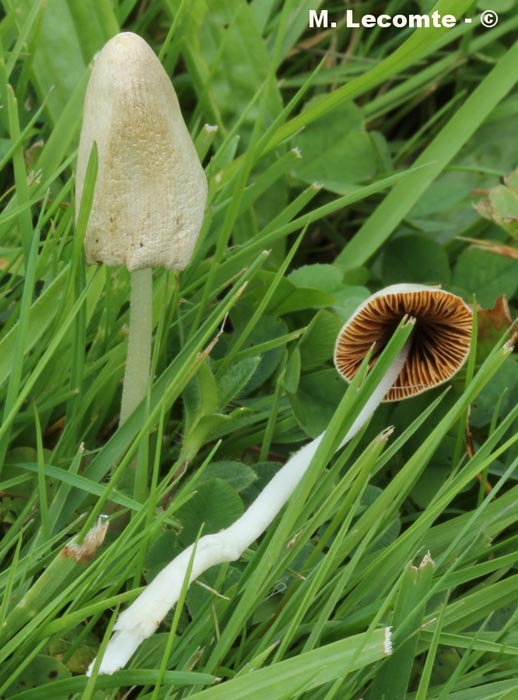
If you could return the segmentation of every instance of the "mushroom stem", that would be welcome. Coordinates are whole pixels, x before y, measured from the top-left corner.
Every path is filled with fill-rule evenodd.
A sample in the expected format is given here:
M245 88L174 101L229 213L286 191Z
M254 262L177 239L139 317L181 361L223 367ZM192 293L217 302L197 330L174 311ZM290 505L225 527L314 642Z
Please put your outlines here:
M123 383L122 398L119 425L122 425L135 409L147 395L150 379L151 346L152 328L152 268L145 268L131 272L130 320L127 358Z
M323 433L296 452L271 480L243 515L229 527L217 533L203 536L197 543L189 546L166 566L128 608L119 617L114 627L115 633L109 642L99 667L99 673L111 674L125 665L144 639L152 635L168 612L179 599L185 579L189 584L214 565L237 560L243 553L264 531L283 507L308 469L325 434ZM397 379L405 363L410 345L409 338L353 423L337 449L341 448L356 435L369 419ZM91 673L95 660L89 667L87 674Z

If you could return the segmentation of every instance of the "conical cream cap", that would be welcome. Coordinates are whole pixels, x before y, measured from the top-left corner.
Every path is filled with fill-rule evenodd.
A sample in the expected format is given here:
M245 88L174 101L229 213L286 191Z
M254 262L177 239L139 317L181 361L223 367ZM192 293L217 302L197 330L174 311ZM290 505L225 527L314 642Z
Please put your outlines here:
M131 271L149 267L163 267L175 270L182 270L189 263L203 220L207 191L206 177L183 119L174 89L159 60L146 42L134 33L119 33L107 43L96 58L86 93L77 167L76 200L81 200L86 169L93 142L98 144L98 172L93 203L85 239L86 258L89 263L102 262L111 266L125 266Z

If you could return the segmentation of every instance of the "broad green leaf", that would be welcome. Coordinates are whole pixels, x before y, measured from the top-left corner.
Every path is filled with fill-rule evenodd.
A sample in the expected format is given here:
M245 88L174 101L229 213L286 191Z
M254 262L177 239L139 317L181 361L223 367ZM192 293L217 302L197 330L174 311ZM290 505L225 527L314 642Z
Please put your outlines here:
M146 554L145 565L143 572L146 582L150 582L169 561L181 550L181 546L178 541L178 533L168 529L159 534L150 544L149 548Z
M351 316L359 305L369 297L371 293L366 287L360 286L346 286L341 290L334 292L336 299L333 309L337 314L341 324L345 323Z
M477 182L477 178L475 174L462 172L444 172L427 190L412 209L408 218L413 221L420 221L440 212L446 215L451 209L461 201L466 208L469 200L469 195L473 186L473 182ZM485 151L481 148L482 153Z
M250 467L242 462L232 461L217 461L211 463L205 468L201 477L200 482L207 481L213 479L220 479L226 482L238 492L250 486L257 478L255 471Z
M257 479L242 493L243 498L246 503L251 503L271 480L283 465L277 462L258 462L254 467Z
M196 375L189 383L186 387L183 393L183 397L185 416L185 434L187 437L203 417L212 414L217 408L219 403L218 398L218 391L217 384L207 360L200 367Z
M485 218L493 221L503 228L506 232L515 237L518 237L518 171L514 170L504 180L504 184L498 185L489 191L486 198L482 199L477 205L477 211Z
M282 319L267 315L263 315L244 344L242 349L250 348L288 333L288 326ZM247 393L249 394L262 385L275 371L279 364L284 350L281 346L268 351L263 354L259 365L247 384ZM240 317L236 324L236 333L239 333L246 323L246 315L242 318ZM246 313L250 312L248 304L246 308Z
M68 668L59 660L51 656L41 654L37 656L24 668L23 675L10 687L9 694L4 697L9 697L21 691L25 691L29 688L43 688L47 684L57 680L67 678L72 675Z
M267 313L271 315L279 316L296 311L323 307L332 305L335 301L335 297L326 291L314 288L305 288L297 286L288 279L284 278L279 281L277 288L267 306ZM266 289L270 287L277 278L276 273L264 272L258 277L257 281L249 291L255 298L259 299L263 297Z
M411 492L411 498L418 508L425 509L430 503L439 489L440 489L451 474L452 469L450 464L440 463L434 459L435 463L430 465L424 472ZM451 454L451 443L455 441L450 437L448 446L450 450L449 454Z
M500 416L505 416L516 404L516 398L518 394L518 357L514 355L510 357L505 365L501 367L492 380L477 397L472 404L469 418L470 424L474 427L481 427L489 424L494 416L494 412L498 409Z
M294 142L301 149L302 158L294 163L293 173L306 183L319 183L332 192L344 194L355 189L357 185L369 181L379 173L380 165L376 150L370 137L363 126L362 111L353 102L346 102L311 124L298 135Z
M220 478L212 478L211 480L202 482L197 488L194 496L177 510L175 514L182 527L178 540L185 546L195 541L203 525L203 534L214 533L232 524L244 511L243 504L241 499L234 488Z
M229 431L229 426L234 424L232 417L221 413L212 413L209 415L204 415L199 417L189 431L184 434L182 445L181 460L190 462L196 455L202 446L212 439L216 439L220 434L224 434Z
M303 376L300 381L297 394L290 397L295 415L302 428L313 438L323 432L327 427L347 387L345 383L334 369L326 369Z
M311 322L299 343L300 357L301 366L305 370L321 368L332 358L336 341L340 327L340 323L335 314L325 310L320 310L315 316Z
M474 294L478 303L487 308L492 308L500 295L505 294L508 298L512 297L518 288L518 268L517 261L475 248L468 248L459 255L453 274L452 283L465 292L469 301Z
M89 664L93 661L98 644L98 638L92 633L83 635L79 647L77 644L77 637L72 631L71 633L59 635L50 641L46 649L49 655L55 658L61 658L69 670L75 674L85 674Z
M389 285L397 283L448 284L450 276L450 271L448 257L443 247L428 237L417 234L399 236L387 242L381 254L381 272L384 284Z
M406 220L414 230L426 232L435 241L443 243L451 240L465 229L478 220L472 205L472 193L474 189L484 187L487 181L487 176L471 170L467 172L458 171L450 172L444 172L432 183L409 213ZM466 162L467 167L474 166L473 159L469 158L468 162L461 158L460 163ZM483 151L482 164L486 162L487 158L486 151Z
M269 313L281 316L285 314L311 309L332 306L335 301L335 296L323 291L292 286L288 281L284 279L279 286L276 294L268 308Z
M261 360L261 357L250 357L242 360L230 365L217 380L218 392L218 404L220 409L223 409L227 404L233 400L241 393L246 393L247 385L251 378L254 374Z
M252 414L250 410L244 407L239 407L228 414L216 413L202 417L194 429L185 441L185 448L196 446L196 451L204 444L229 434L246 424L247 420Z
M333 294L332 293L342 286L342 281L343 275L334 265L315 263L300 267L291 272L287 277L289 281L298 287L316 289Z

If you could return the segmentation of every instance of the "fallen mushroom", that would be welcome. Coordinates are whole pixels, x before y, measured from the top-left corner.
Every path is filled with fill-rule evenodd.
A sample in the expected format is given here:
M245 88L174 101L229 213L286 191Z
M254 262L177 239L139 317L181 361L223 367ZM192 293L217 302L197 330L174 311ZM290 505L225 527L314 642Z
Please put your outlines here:
M86 94L77 165L76 200L81 201L87 164L94 141L98 152L98 172L94 196L84 243L87 262L126 267L131 273L130 329L120 417L121 425L148 393L150 367L152 322L152 267L159 267L180 271L189 263L203 221L207 192L207 181L182 115L171 81L149 45L136 34L125 32L117 35L107 42L95 60Z
M373 346L372 364L376 362L398 325L403 321L413 326L411 334L391 364L337 449L343 447L367 422L381 401L408 397L446 381L456 373L466 360L470 345L472 312L461 298L437 288L414 285L395 285L372 295L354 313L339 333L335 353L335 364L346 379L351 380ZM111 674L125 665L144 639L152 635L168 612L179 599L185 581L192 582L206 570L219 563L234 561L261 535L283 507L307 470L325 434L325 432L297 451L277 473L241 517L229 527L217 533L204 536L186 549L164 568L130 606L119 617L114 626L114 633L97 668L99 673ZM95 660L87 671L89 675L96 664Z
M372 344L376 344L372 359L374 363L404 315L416 318L416 323L407 360L400 375L385 397L384 401L393 401L416 395L448 381L464 363L469 353L472 328L472 310L460 297L439 288L412 284L397 284L386 288L372 295L357 308L340 332L336 344L334 357L335 365L342 376L349 381L353 378Z

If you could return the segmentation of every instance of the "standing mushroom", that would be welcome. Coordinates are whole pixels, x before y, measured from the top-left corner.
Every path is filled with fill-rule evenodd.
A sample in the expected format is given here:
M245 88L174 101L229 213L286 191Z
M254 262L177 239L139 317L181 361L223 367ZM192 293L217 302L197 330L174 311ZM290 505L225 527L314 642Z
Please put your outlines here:
M136 34L126 31L115 36L103 47L95 61L86 94L77 165L76 200L81 201L87 164L94 141L98 152L98 172L93 201L84 243L87 262L127 267L131 274L130 327L120 418L121 425L147 394L150 369L152 322L152 267L160 267L180 271L189 263L203 221L207 192L207 181L182 115L174 89L160 62L148 44Z
M399 352L338 447L343 447L365 424L383 399L394 400L411 396L448 380L458 371L465 361L469 352L473 313L461 298L437 288L405 284L386 288L368 298L354 313L339 333L335 353L335 364L344 377L351 380L372 347L372 363L376 362L398 325L407 318L413 327L411 334ZM162 570L128 609L120 615L114 626L115 633L109 642L98 669L100 673L110 674L124 666L143 640L152 635L166 614L179 599L186 577L190 583L215 564L237 560L242 554L264 531L280 511L307 470L325 432L297 451L277 473L241 517L229 527L217 533L202 536L196 544L188 547ZM87 672L92 671L95 660Z

